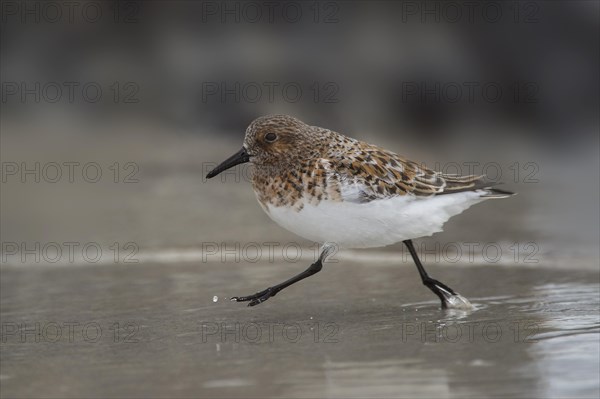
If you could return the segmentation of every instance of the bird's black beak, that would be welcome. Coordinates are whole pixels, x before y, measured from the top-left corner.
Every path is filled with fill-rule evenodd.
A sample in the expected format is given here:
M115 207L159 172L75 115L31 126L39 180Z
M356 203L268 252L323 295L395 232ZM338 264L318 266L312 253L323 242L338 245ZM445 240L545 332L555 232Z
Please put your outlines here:
M244 163L249 162L250 156L243 146L239 151L224 161L207 174L207 178L209 179L216 176L222 172L235 166Z

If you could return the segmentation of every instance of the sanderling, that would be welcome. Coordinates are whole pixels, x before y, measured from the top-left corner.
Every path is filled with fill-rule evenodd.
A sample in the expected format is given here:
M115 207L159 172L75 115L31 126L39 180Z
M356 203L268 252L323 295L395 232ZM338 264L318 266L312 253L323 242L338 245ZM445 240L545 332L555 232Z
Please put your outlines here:
M320 127L310 126L290 116L278 115L257 118L247 127L243 148L208 173L207 178L211 178L236 165L247 162L253 163L252 184L259 203L267 214L281 226L300 236L323 245L319 259L303 272L280 284L275 285L253 295L230 298L235 301L249 301L249 306L260 304L285 288L320 271L323 262L334 246L345 248L363 248L387 246L402 241L409 250L424 284L440 298L443 308L467 308L471 306L468 300L444 284L430 277L421 263L413 246L412 239L428 236L441 231L443 225L449 218L486 199L507 197L514 194L497 189L482 175L459 176L439 173L381 148Z

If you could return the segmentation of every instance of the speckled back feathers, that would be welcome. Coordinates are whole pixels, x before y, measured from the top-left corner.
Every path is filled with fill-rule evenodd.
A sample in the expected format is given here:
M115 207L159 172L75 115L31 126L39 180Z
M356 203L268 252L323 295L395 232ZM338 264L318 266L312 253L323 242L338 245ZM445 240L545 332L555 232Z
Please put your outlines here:
M377 146L353 139L327 129L307 125L291 116L278 115L258 118L248 127L244 144L255 167L253 174L253 186L260 203L267 209L266 205L279 206L288 206L300 211L306 203L316 205L323 201L342 201L365 203L397 196L407 196L424 197L480 189L490 185L483 175L458 176L439 173Z

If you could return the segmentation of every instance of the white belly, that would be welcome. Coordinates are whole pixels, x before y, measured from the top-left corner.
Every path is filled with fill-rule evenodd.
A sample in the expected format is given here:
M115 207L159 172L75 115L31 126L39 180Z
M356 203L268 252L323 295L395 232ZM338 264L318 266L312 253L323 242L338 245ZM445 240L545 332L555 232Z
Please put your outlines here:
M298 212L291 208L268 205L267 213L279 225L296 234L311 241L334 243L343 248L358 248L379 247L393 244L404 240L427 236L442 231L443 224L451 217L460 213L475 204L484 200L479 192L464 192L425 198L409 196L401 196L364 203L322 201L316 206L305 203L303 209Z

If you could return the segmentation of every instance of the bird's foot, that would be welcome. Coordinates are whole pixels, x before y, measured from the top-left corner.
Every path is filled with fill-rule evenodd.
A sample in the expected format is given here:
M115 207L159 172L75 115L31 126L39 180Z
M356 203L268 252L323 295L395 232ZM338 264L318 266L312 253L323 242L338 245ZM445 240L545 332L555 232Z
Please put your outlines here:
M250 301L247 306L255 306L263 302L276 295L280 291L274 287L270 287L253 295L238 297L232 297L230 301L243 302Z
M446 298L446 302L444 308L447 309L454 309L466 311L471 310L475 308L468 299L458 293L454 293L456 294L450 296L450 297Z
M441 299L441 305L443 309L450 309L471 310L474 308L467 298L464 297L446 285L432 278L428 278L422 282Z

